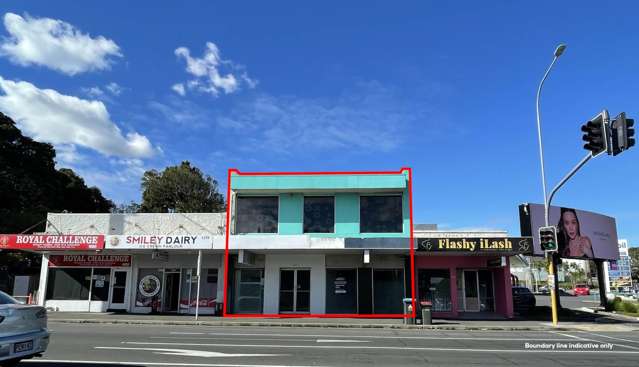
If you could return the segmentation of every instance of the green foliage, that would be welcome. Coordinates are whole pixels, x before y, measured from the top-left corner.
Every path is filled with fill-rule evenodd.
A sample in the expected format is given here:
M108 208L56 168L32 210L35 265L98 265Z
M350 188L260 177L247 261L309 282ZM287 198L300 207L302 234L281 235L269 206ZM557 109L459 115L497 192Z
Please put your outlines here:
M629 256L631 260L631 271L632 277L634 280L639 282L639 247L631 247L627 250L629 250Z
M218 183L209 176L202 173L200 169L192 166L188 161L184 161L180 165L167 167L161 172L150 170L144 173L142 180L142 203L140 207L140 212L153 212L164 213L169 211L182 212L221 212L225 210L224 198L218 191Z
M609 308L615 311L625 313L635 314L639 313L639 304L635 302L627 301L622 300L620 297L615 297L613 301L609 302Z
M24 136L9 117L0 112L0 233L11 233L22 232L37 223L45 221L47 212L60 212L64 210L71 212L108 212L113 207L113 203L103 197L99 189L95 187L87 187L83 179L77 175L70 169L55 169L55 151L50 144L37 142ZM44 230L44 222L33 228L29 232Z

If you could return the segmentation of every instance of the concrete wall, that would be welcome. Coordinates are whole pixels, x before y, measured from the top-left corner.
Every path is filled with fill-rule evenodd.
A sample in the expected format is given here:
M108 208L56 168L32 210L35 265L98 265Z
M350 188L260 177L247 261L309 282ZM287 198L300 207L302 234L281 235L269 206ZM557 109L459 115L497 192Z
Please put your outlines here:
M165 235L169 233L177 235L196 234L207 234L220 235L224 234L225 213L150 213L128 214L110 214L102 213L96 214L88 213L48 213L46 233L53 234L74 234L137 235Z

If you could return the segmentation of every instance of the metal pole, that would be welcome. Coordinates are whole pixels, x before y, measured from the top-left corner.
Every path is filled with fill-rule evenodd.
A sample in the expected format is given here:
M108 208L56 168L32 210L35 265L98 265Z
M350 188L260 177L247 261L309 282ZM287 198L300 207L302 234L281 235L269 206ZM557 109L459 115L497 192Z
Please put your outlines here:
M540 98L543 85L556 61L559 57L555 56L546 71L538 87L536 98L536 116L539 148L541 173L543 193L544 197L544 204L547 200L547 194L545 174L545 169L543 148L542 137L541 125L540 106ZM548 213L548 208L545 206L545 213ZM545 225L548 226L548 222L546 221Z
M541 91L544 83L558 58L557 52L556 52L551 63L547 69L538 87L536 98L536 114L538 139L540 158L540 163L542 183L544 199L545 226L548 226L548 215L547 194L545 174L545 170L543 148L541 127L540 104ZM552 320L553 326L557 326L558 320L557 312L556 287L556 283L555 286L551 287L551 298ZM548 263L548 274L554 277L555 269L555 263L553 257L550 255Z
M546 205L547 208L550 207L553 198L557 191L582 167L592 158L592 154L588 153L585 157L583 157L579 163L555 186L551 192L548 198ZM545 218L546 225L548 225L549 219L549 213L546 209Z
M199 314L200 292L200 283L202 255L202 250L198 250L197 267L197 282L196 301L196 305L195 320L198 320Z

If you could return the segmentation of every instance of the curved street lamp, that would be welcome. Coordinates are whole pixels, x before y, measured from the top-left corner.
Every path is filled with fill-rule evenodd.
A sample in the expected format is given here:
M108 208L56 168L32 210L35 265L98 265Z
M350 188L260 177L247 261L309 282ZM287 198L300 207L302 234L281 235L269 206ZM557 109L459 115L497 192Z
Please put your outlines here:
M553 59L545 73L538 87L536 98L536 111L537 127L540 158L542 183L544 198L544 214L545 226L549 226L548 214L549 210L547 196L544 161L541 126L540 107L540 98L542 87L557 59L562 55L566 48L566 44L559 44L555 50ZM557 287L554 255L552 253L548 258L548 271L550 276L553 276L555 285L551 289L551 298L552 320L553 326L557 326L558 319L557 308L558 302L556 289Z

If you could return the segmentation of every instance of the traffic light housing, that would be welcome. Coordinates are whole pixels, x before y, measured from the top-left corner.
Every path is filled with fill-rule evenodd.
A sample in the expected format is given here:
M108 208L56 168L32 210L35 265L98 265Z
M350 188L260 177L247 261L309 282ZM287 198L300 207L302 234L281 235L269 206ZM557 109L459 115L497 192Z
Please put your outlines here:
M586 122L581 128L584 133L582 139L586 142L584 145L584 149L589 150L593 157L607 150L608 146L607 141L606 126L604 117L604 113L601 113L590 121Z
M635 145L634 130L634 120L625 117L625 112L621 112L610 125L610 136L611 134L609 153L615 156Z
M545 252L556 252L558 249L557 232L556 227L552 226L546 227L539 227L539 237L541 249Z

